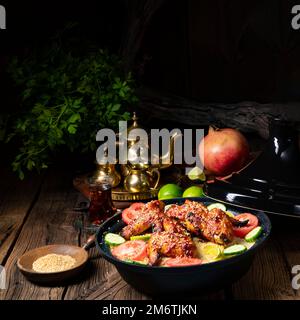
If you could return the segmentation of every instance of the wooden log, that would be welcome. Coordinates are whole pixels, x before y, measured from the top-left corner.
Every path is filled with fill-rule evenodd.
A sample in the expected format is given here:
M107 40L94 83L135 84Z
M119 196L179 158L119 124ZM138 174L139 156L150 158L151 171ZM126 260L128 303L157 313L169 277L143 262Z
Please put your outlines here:
M258 133L262 138L266 139L269 133L268 126L270 119L275 118L296 122L296 127L300 130L300 115L299 111L300 107L300 102L282 104L278 103L264 103L250 102L246 101L237 103L201 103L197 101L173 95L168 95L147 88L139 89L140 104L138 110L142 118L147 119L149 123L153 119L158 119L176 122L183 124L200 127L212 124L222 127L229 127L236 128L244 132L251 132Z

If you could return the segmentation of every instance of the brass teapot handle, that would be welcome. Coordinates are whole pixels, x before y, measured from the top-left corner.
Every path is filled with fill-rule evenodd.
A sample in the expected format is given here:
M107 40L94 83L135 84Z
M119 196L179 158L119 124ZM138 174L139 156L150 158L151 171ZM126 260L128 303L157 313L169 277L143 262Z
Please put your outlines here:
M157 188L160 181L160 170L156 168L151 169L150 171L148 171L151 176L153 176L153 173L155 173L157 177L156 180L155 185L152 187L155 189Z

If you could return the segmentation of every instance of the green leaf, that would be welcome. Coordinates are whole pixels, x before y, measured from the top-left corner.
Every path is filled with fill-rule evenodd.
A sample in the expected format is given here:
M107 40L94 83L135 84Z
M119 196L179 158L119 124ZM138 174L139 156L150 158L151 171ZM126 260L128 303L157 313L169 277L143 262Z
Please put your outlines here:
M80 114L76 113L72 115L68 120L69 123L74 123L78 121L79 120L81 120L81 118Z
M37 48L23 59L13 57L8 69L9 74L18 87L22 103L22 107L17 115L14 124L9 127L6 137L17 137L12 141L20 141L22 146L16 153L16 158L12 165L13 170L23 179L26 171L35 169L39 171L46 168L57 151L67 148L73 152L89 152L96 149L95 135L98 130L105 127L116 128L119 121L129 119L130 115L125 109L138 101L134 91L135 84L131 74L124 75L120 58L103 49L99 49L97 44L87 43L82 39L77 42L61 35L56 37L44 47Z
M116 112L120 110L121 106L121 104L117 104L113 105L113 106L111 110L112 111Z
M30 172L35 165L35 162L30 159L28 159L27 164L27 168Z
M73 102L73 107L77 109L81 107L81 105L82 99L75 99L74 104Z
M68 128L68 132L71 134L75 134L77 130L77 126L75 125L69 125Z
M23 171L20 169L18 171L18 175L20 180L23 180L25 176Z

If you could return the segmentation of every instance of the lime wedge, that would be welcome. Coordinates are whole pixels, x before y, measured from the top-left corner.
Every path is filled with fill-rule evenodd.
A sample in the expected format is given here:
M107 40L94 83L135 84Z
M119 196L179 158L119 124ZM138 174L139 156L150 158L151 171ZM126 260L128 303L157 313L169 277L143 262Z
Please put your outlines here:
M205 172L204 174L203 170L198 167L195 167L189 171L188 176L189 179L195 181L193 180L198 180L205 181L206 179Z
M182 196L182 197L186 198L191 197L202 197L204 196L203 189L200 187L196 186L192 186L192 187L187 188L184 192Z
M217 244L210 242L204 243L198 242L198 243L197 247L201 258L202 259L205 261L210 262L218 260L222 255L223 247Z
M178 198L182 196L182 190L178 185L174 184L167 184L163 186L162 186L159 191L158 194L158 199L160 200L164 200L169 199Z
M209 205L208 204L207 208L209 211L215 208L221 209L222 211L226 212L226 208L224 204L220 203L213 203Z

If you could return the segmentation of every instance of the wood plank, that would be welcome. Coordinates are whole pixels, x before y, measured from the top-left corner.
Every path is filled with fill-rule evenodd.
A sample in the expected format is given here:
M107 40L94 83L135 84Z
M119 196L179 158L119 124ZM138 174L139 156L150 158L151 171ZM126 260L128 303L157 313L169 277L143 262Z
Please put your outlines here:
M276 238L284 254L286 265L289 275L291 284L292 279L295 275L291 273L293 266L300 265L300 236L299 232L300 224L300 219L291 219L285 218L284 220L279 218L273 219L273 229L275 229L274 235ZM294 290L295 295L295 299L300 300L300 290Z
M55 243L62 243L78 245L79 232L75 230L73 226L78 216L70 211L77 202L78 194L72 187L72 178L69 172L63 171L47 172L47 174L38 199L28 217L20 234L11 254L8 259L5 265L8 278L8 289L0 292L0 299L61 299L64 293L64 287L53 287L55 288L37 286L27 281L17 269L16 263L18 258L25 252L33 248ZM18 191L23 193L23 190Z
M50 243L62 243L79 244L85 242L87 234L80 235L73 226L78 219L77 214L72 213L69 209L82 200L78 193L72 189L70 173L61 172L57 174L51 173L47 174L39 197L25 223L14 248L6 263L8 275L9 290L0 292L0 299L120 299L129 300L150 298L136 291L123 281L114 267L99 256L94 248L90 253L91 261L85 273L68 287L39 287L26 281L16 268L16 259L28 249ZM300 262L300 237L298 233L299 225L293 224L294 228L283 227L280 221L280 228L275 228L271 239L258 254L250 271L238 282L232 286L232 294L234 299L299 299L299 292L294 292L291 286L291 267ZM7 194L12 194L11 205L15 201L26 206L26 198L34 188L33 182L28 182L27 188L23 186L20 193L15 187L7 188ZM207 299L222 299L226 298L225 292L221 291L216 293L194 298L198 300ZM7 208L7 196L1 196L0 203L1 208ZM2 184L1 190L5 191Z
M24 181L20 181L16 175L10 169L2 168L0 172L1 177L0 182L0 264L4 264L20 231L30 209L39 191L40 186L42 182L42 176L34 175L28 176Z
M233 299L281 300L295 299L295 295L291 286L290 274L285 261L284 254L276 238L272 235L270 240L267 243L257 254L254 260L254 263L249 271L242 279L232 286Z
M73 299L84 300L103 300L108 299L135 300L148 299L150 298L138 292L127 284L120 276L115 267L100 256L96 248L90 249L90 260L85 281L79 282L76 284L69 286L64 297L67 300ZM81 238L81 242L82 244L86 242L89 236L88 234L83 232Z

